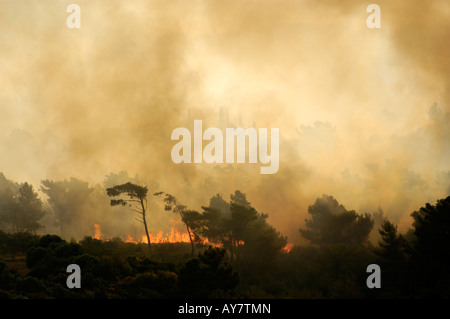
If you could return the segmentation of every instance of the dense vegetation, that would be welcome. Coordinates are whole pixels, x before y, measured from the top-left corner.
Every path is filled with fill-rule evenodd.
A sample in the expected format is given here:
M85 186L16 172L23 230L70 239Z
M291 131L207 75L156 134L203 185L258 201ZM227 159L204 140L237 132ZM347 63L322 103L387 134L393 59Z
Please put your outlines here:
M341 205L332 196L324 195L308 208L309 217L299 233L311 243L293 246L290 250L285 250L286 238L267 222L268 215L256 211L243 193L236 191L228 202L219 195L213 196L201 212L190 210L171 195L161 193L167 209L178 214L190 235L191 243L130 243L118 238L100 240L87 236L80 240L66 240L56 235L36 235L43 212L42 204L30 185L9 183L4 178L0 188L0 260L0 297L5 298L421 298L450 298L450 197L438 200L435 205L427 204L411 214L413 222L410 230L404 234L399 233L396 226L384 216L378 224L374 222L381 214L360 214ZM66 183L66 192L58 192L54 182L44 182L55 209L63 216L65 206L76 214L75 199L81 193L70 190L67 185L76 185L87 197L86 184L74 180ZM366 286L367 266L375 263L381 266L382 289L370 289ZM66 284L69 274L66 270L71 263L81 267L81 289L69 289ZM369 235L376 224L381 240L375 244L369 241ZM134 184L128 184L125 189L132 190ZM66 217L65 227L71 225Z

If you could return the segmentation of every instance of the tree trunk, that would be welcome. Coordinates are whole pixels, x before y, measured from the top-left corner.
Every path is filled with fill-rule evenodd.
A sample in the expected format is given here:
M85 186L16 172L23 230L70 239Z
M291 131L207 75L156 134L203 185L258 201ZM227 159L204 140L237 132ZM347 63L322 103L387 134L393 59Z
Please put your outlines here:
M145 231L147 237L148 243L148 247L151 248L151 244L146 221L146 212L145 207L141 198L140 202L141 200L142 213L142 217L144 225Z
M151 248L150 238L149 235L147 225L145 218L145 214L144 212L143 217L145 230L148 242L149 249L150 248Z
M193 239L192 239L190 230L187 224L186 225L186 226L189 237L191 244L191 257L195 256L194 255L194 246Z

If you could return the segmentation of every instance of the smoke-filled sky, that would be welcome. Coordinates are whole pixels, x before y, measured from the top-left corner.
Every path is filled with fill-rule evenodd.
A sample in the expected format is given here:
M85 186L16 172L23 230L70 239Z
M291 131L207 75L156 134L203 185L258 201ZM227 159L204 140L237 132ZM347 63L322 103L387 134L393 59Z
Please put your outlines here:
M379 208L404 231L411 223L410 212L450 194L450 2L446 0L397 0L375 1L381 7L381 28L369 29L366 24L368 1L257 0L127 1L76 0L66 1L0 0L0 170L7 178L20 182L30 181L37 190L42 179L60 180L75 177L97 185L111 172L124 171L158 183L160 189L175 195L194 210L208 204L211 196L220 193L226 198L237 189L242 191L257 210L269 214L269 222L293 241L299 240L298 228L304 225L308 206L323 194L332 195L347 208L360 212L374 212ZM178 127L186 127L192 131L194 119L203 120L203 127L280 128L280 169L275 175L260 175L260 164L174 164L171 159L171 132ZM77 3L81 9L81 29L66 27L67 5Z

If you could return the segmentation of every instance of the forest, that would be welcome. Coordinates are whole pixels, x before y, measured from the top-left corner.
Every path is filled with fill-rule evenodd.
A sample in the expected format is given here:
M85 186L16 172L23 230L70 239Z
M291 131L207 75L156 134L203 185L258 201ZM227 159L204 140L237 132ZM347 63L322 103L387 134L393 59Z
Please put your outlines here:
M152 185L143 185L123 174L110 174L102 187L90 187L87 183L74 178L62 181L43 180L40 190L49 198L44 202L31 184L13 182L0 173L0 298L25 299L142 299L173 298L328 299L334 298L357 299L385 298L392 299L417 298L450 298L450 196L424 205L411 213L412 225L406 233L400 233L396 225L380 212L360 213L345 207L331 195L321 195L308 208L308 217L298 230L306 244L289 244L286 237L268 222L268 215L255 209L243 191L237 190L227 198L217 193L198 212L180 203L175 195L156 190ZM158 201L165 211L178 219L186 235L184 241L155 241L149 233L148 221L152 219L153 206L147 203L149 198ZM123 236L101 237L91 234L77 238L75 234L95 223L103 213L107 215L111 232L125 222L116 216L136 216L146 240L126 240ZM81 270L81 289L69 289L66 284L69 273L65 270L69 264L78 264ZM381 269L381 288L369 289L366 284L368 274L366 269L369 264L378 264ZM378 234L378 242L371 241L369 235L374 232Z

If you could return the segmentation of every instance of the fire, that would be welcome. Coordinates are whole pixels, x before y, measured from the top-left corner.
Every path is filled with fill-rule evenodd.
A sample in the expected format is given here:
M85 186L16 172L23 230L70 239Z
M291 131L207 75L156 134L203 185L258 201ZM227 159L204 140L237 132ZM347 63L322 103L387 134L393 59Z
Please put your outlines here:
M283 251L287 253L289 253L293 247L294 245L294 243L290 243L286 244L286 246L282 248Z
M124 242L129 243L131 243L138 244L139 242L133 239L131 235L129 234L127 234L127 240Z
M162 230L156 234L150 233L149 235L151 244L152 243L190 243L189 234L186 232L182 232L172 226L170 233L166 233L164 234ZM127 234L127 238L124 242L131 243L148 243L147 236L143 234L140 241L135 239L129 234ZM102 237L101 224L94 224L94 231L93 238L100 240Z
M190 243L189 234L186 232L182 233L178 230L175 230L173 226L171 229L170 235L169 233L163 234L162 230L156 234L157 235L150 233L149 235L151 244L152 243L182 243L182 242L186 243ZM146 235L143 235L141 241L141 242L146 243L148 242L147 239Z
M150 242L153 243L190 243L189 234L186 232L183 233L173 227L172 226L170 233L165 234L161 231L156 234L150 233L149 232ZM140 241L136 240L128 233L126 242L131 243L148 243L147 237L144 233L141 237Z
M101 225L99 224L94 224L94 238L100 240L101 236L102 236L101 231Z
M163 233L163 231L159 231L157 234L149 233L150 241L152 243L190 243L189 233L185 232L182 232L173 226L172 226L169 233ZM127 234L127 239L123 240L127 243L132 243L136 244L143 243L148 243L146 234L141 236L140 240L134 239L131 234ZM93 238L98 239L98 240L102 239L101 224L94 224L94 234ZM211 243L205 238L201 241L205 244L210 245L217 247L219 247L222 245L218 244ZM244 244L243 240L236 243L238 245L242 245Z

